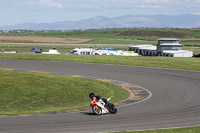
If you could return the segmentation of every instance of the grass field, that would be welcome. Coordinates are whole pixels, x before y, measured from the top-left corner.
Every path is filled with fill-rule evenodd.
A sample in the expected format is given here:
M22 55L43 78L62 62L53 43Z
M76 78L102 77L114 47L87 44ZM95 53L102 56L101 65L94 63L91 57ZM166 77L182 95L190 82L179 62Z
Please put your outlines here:
M115 101L126 98L124 97L116 98L120 96L127 96L128 94L120 88L110 84L97 81L93 81L85 79L73 78L65 76L61 76L23 72L17 72L0 70L0 85L1 83L0 92L0 115L14 114L35 113L60 111L70 109L87 107L89 102L88 93L92 91L105 97L109 95ZM36 33L6 33L0 34L0 36L23 36L46 37L71 38L79 38L94 39L84 43L89 44L157 44L157 39L162 38L179 38L181 44L199 46L200 44L200 29L123 29L111 30L80 31L51 32L43 33L42 32ZM52 55L30 54L6 54L0 53L0 58L16 59L37 60L65 61L74 62L98 63L107 64L127 65L136 66L154 67L191 70L200 71L200 58L179 58L157 57L132 57L110 56L87 56L65 55ZM3 52L2 49L9 51L17 51L30 52L30 49L35 47L44 49L44 52L53 47L56 47L59 52L68 52L77 46L52 46L42 45L38 46L32 45L0 45L0 52ZM190 127L187 128L159 130L137 131L130 131L129 133L200 133L200 127ZM187 46L183 49L189 50L193 50L196 54L200 54L200 47L193 47ZM117 49L123 50L127 49L127 46L111 46ZM74 100L74 96L83 98L79 101ZM95 48L110 47L109 45L107 46L92 46ZM74 92L74 84L76 84L75 94ZM79 46L82 47L90 47L90 45L86 46ZM9 40L3 42L13 42ZM118 90L113 92L113 88ZM96 87L99 87L103 90L100 90ZM122 133L126 133L128 132L119 132ZM110 93L104 93L108 91Z
M92 39L88 39L72 38L66 38L50 37L37 37L21 36L0 36L0 41L3 42L12 42L17 43L21 42L26 43L61 43L76 44L84 43L91 40Z
M138 66L152 67L167 68L180 69L189 70L193 70L200 71L200 58L179 58L159 57L133 57L127 56L129 57L119 56L101 56L95 55L97 56L87 55L61 55L53 55L33 54L25 54L21 53L17 54L8 54L0 53L0 58L15 59L35 60L44 60L59 61L78 62L92 63L111 64L125 65Z
M91 91L103 97L111 97L112 101L110 102L115 102L124 99L128 96L128 92L121 88L112 84L89 79L75 78L68 76L55 75L47 74L42 74L30 72L13 71L5 70L0 70L0 111L0 115L10 115L32 113L39 113L61 111L89 107L90 100L88 96Z
M84 31L78 30L71 31L55 32L48 32L24 33L0 33L0 36L25 36L44 37L48 37L69 38L79 38L94 39L94 41L90 41L87 43L96 44L94 43L99 44L105 43L109 44L113 43L120 44L128 44L126 43L135 44L133 43L140 44L155 44L157 43L157 39L162 38L176 38L180 39L182 44L187 45L200 45L200 29L166 29L162 28L160 29L116 29L96 30L88 30ZM132 40L134 41L132 43L131 39ZM123 40L118 40L121 39Z
M31 49L34 48L38 48L38 50L42 49L47 52L48 50L52 48L56 48L59 52L70 52L72 49L77 48L88 48L90 47L99 49L107 47L106 48L112 47L110 48L115 48L117 50L127 50L128 48L128 46L126 45L122 46L116 45L108 45L110 44L104 45L80 45L82 44L78 45L41 45L25 44L19 44L21 45L13 44L0 44L0 52L9 51L16 51L27 52L31 52Z
M23 44L17 45L19 44L0 44L0 52L9 51L16 51L27 52L31 52L31 49L34 48L42 49L47 52L48 50L52 48L56 48L59 52L70 52L72 49L77 48L88 48L90 47L99 49L104 48L115 48L117 50L124 50L124 51L128 50L128 47L134 44L137 44L133 42L132 40L133 44L131 44L131 40L129 43L129 41L126 43L131 45L109 45L107 41L106 40L102 40L102 44L105 44L103 45L97 45L93 44L93 45L88 42L88 45L61 45L45 45ZM191 50L195 53L193 54L200 54L200 47L190 46L185 46L184 45L183 50ZM116 44L114 42L110 44ZM138 44L141 42L137 41L139 42ZM125 44L124 42L123 44ZM148 44L147 42L146 44ZM105 41L107 42L104 42Z
M156 44L156 41L144 41L138 40L124 39L96 39L92 40L84 43L87 44Z
M124 132L126 131L122 132L114 132L117 133L199 133L200 131L200 127L189 127L187 128L183 128L169 129L165 129L153 130L139 131L130 131Z

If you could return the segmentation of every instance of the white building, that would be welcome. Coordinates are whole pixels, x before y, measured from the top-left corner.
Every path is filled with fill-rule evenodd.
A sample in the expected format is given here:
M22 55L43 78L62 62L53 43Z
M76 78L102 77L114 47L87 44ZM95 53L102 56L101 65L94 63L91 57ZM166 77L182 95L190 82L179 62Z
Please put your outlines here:
M193 56L193 52L192 51L182 50L183 45L181 44L179 44L179 39L169 38L161 38L163 39L158 39L157 49L158 55L159 56L163 56L178 57L191 57Z
M134 45L136 46L131 46L129 47L129 51L135 51L133 52L140 54L138 55L147 56L156 56L157 51L157 47L152 45Z
M157 46L149 45L139 45L131 46L129 47L129 51L133 51L139 54L139 55L146 56L161 56L178 57L191 57L193 56L193 52L191 51L182 50L183 45L181 44L179 44L179 40L178 39L170 38L161 38L163 39L158 39L158 43Z
M55 49L49 49L49 51L47 52L42 52L42 54L60 54L60 52L59 52Z
M76 48L72 50L71 53L77 55L95 55L95 49L89 48Z
M193 56L193 52L192 51L182 50L176 50L178 51L170 50L164 50L163 52L163 56L174 57L192 57Z
M117 51L113 48L103 48L100 50L96 50L95 53L97 55L121 55L121 52L123 51Z
M138 53L136 53L129 51L116 50L113 48L103 48L99 50L90 48L76 48L72 50L71 53L77 55L111 55L126 56L139 56Z

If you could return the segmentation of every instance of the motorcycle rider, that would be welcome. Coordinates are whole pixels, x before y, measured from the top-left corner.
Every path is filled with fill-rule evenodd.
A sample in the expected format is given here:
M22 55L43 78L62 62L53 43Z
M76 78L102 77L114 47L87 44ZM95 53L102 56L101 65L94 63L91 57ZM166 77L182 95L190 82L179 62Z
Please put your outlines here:
M106 99L101 99L101 97L99 96L95 96L95 94L94 93L90 93L89 96L92 101L91 103L98 101L101 101L96 104L100 107L101 107L101 109L107 112L109 111L105 108L105 105L109 104L108 103Z

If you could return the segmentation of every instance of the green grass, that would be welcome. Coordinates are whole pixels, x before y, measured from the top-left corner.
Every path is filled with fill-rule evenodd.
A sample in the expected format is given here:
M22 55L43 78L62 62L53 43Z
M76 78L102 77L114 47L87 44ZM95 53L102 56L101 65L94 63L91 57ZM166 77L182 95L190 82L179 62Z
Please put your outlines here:
M65 76L48 74L42 74L30 72L12 71L4 70L0 70L0 115L10 115L30 113L35 113L52 112L65 110L70 109L75 109L84 108L89 106L90 100L88 96L91 91L103 97L111 97L112 101L110 102L115 102L124 99L128 96L128 92L121 88L112 84L89 79L75 78L69 76Z
M91 47L99 49L107 47L116 48L118 50L123 50L128 49L128 46L126 45L122 46L116 45L108 45L110 44L104 45L88 45L90 44L86 45L42 45L26 44L21 45L13 44L0 44L0 52L9 51L16 51L27 52L31 52L31 49L34 48L38 48L38 50L42 49L47 52L48 50L52 48L56 48L59 52L70 52L72 49L81 47L83 48L87 48Z
M93 44L89 42L88 45L45 45L23 44L17 45L19 44L0 44L0 52L9 51L14 51L27 52L31 52L31 49L34 48L38 48L38 50L42 49L47 52L48 50L52 48L56 48L59 52L70 52L72 49L81 47L84 48L88 48L90 47L99 49L104 48L115 48L117 50L127 50L129 46L136 44L140 44L142 42L138 41L131 41L126 44L133 43L129 45L109 45L107 41L108 40L101 40L101 42L99 43L105 44L107 45L94 45L98 43L95 43ZM200 54L200 47L194 46L193 47L189 46L184 46L183 49L186 50L191 50L195 53L193 54ZM114 41L110 44L116 44L118 43L114 43ZM148 44L148 43L149 42L145 43ZM117 40L120 41L122 40ZM122 43L125 44L127 43ZM108 41L110 41L109 39ZM124 41L123 39L122 41Z
M200 46L200 40L195 40L193 41L189 40L187 41L180 41L180 44L187 45L193 45L196 46L194 45Z
M193 53L197 55L200 54L200 47L190 46L185 46L184 45L183 50L186 50L193 51Z
M44 60L59 61L78 62L92 63L111 64L126 65L137 66L154 67L165 68L182 69L189 70L193 70L200 71L200 58L182 58L158 57L134 57L128 56L130 57L116 56L109 56L87 55L53 55L33 54L21 54L23 53L17 54L8 54L0 53L0 58L15 59L35 60Z
M186 127L188 128L183 128L169 129L163 129L153 130L139 131L128 131L126 132L127 131L117 132L114 133L199 133L200 131L200 127Z
M121 39L122 40L118 39L113 40L115 39L94 39L96 40L89 41L84 44L155 44L158 42L154 41L143 41L137 40Z
M31 36L50 37L59 37L63 38L67 37L78 38L91 38L95 39L99 38L103 38L122 39L142 39L149 40L147 39L153 40L157 39L161 37L165 37L165 34L155 35L133 35L119 34L122 33L132 31L156 32L167 33L167 32L182 33L188 35L187 38L193 37L195 38L199 38L200 36L200 34L199 29L170 29L158 28L140 29L134 29L129 28L131 29L114 29L96 30L85 31L77 30L72 31L54 32L45 32L27 33L1 33L0 35L19 36ZM173 36L167 35L169 36L167 37L175 37Z
M66 32L37 32L35 33L0 33L1 36L26 36L41 37L54 37L65 38L66 36Z
M140 29L136 29L132 28L134 29L115 29L95 30L89 30L85 31L77 30L72 31L52 32L46 32L26 33L0 33L0 35L7 36L29 36L46 37L50 37L71 38L86 38L93 39L95 40L87 43L91 43L96 44L94 43L100 44L104 43L109 44L113 43L120 44L128 44L126 43L134 44L132 43L140 44L140 43L145 44L153 44L157 43L157 39L162 38L177 38L182 40L183 39L182 43L186 45L200 45L200 31L198 28L194 29L170 29L160 28ZM192 42L191 39L195 39ZM125 39L123 40L118 40L120 39ZM133 32L134 34L131 33ZM143 34L138 34L141 33Z

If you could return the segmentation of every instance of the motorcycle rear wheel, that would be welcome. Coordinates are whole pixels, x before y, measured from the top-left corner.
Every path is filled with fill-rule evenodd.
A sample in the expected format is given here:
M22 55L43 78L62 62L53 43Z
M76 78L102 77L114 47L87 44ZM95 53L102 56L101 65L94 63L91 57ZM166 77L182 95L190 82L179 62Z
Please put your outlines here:
M110 104L110 110L109 110L111 114L116 114L117 113L117 109L114 104Z

